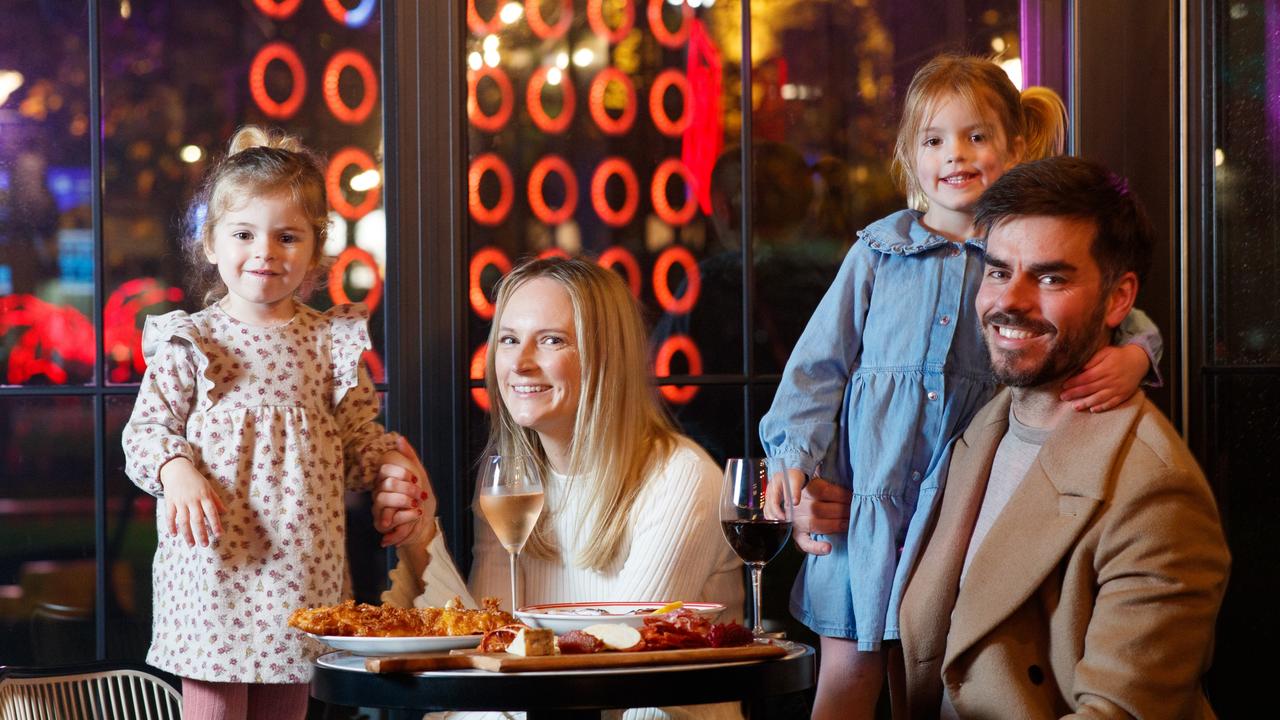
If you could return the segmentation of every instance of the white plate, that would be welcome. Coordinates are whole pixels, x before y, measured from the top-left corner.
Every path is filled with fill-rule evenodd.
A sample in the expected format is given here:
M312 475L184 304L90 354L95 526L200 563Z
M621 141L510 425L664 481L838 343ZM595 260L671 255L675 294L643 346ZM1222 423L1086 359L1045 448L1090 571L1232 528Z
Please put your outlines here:
M607 623L618 623L638 627L642 626L645 615L635 611L650 611L666 604L657 602L584 602L580 603L554 603L528 606L518 609L515 614L518 619L532 626L549 628L558 635L574 630L580 630L594 624ZM713 623L726 607L718 603L696 602L685 602L682 607L694 611Z
M478 647L481 635L447 636L380 637L329 636L310 635L315 639L335 649L348 651L356 655L369 656L381 656L408 653L427 652Z

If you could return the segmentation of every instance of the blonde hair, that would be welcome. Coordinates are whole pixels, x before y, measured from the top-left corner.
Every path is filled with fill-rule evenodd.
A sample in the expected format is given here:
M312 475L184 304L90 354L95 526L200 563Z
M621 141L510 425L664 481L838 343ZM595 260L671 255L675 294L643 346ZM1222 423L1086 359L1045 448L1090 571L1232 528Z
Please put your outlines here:
M632 523L631 510L650 470L667 457L677 439L676 429L659 402L649 376L647 335L637 304L618 274L585 260L552 258L522 262L500 281L486 359L486 388L491 399L489 438L485 454L525 454L536 458L545 476L550 467L537 433L516 423L501 400L494 362L501 319L514 293L533 279L546 278L557 283L569 294L582 374L567 473L575 484L572 491L588 494L583 526L591 529L593 539L572 561L581 567L607 572L626 544ZM559 554L544 512L525 549L536 557L553 558Z
M1062 154L1067 121L1065 105L1052 89L1036 86L1019 92L1002 68L984 57L946 54L933 58L916 72L908 88L893 157L893 172L901 190L907 195L909 208L924 211L928 204L914 172L917 138L945 98L959 98L980 114L996 122L1003 132L1008 152L1013 153L1017 139L1021 138L1024 146L1020 161L1030 160Z
M305 215L313 230L315 240L311 268L297 292L298 299L304 299L315 289L326 270L323 253L328 230L328 206L322 160L316 154L304 147L298 138L278 130L248 125L239 129L230 140L227 154L216 162L207 174L191 205L184 248L190 268L190 294L201 297L206 306L225 296L227 290L207 256L213 245L215 227L226 212L252 196L268 196L287 191Z

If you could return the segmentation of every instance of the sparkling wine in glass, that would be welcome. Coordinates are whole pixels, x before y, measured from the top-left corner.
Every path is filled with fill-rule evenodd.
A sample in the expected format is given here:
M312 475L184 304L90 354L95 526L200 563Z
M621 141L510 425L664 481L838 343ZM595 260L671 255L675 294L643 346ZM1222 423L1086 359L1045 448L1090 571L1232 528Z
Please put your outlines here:
M789 484L784 480L771 485L769 465L766 460L755 458L731 458L726 463L720 505L720 516L723 532L732 549L751 568L754 615L753 634L758 637L765 635L761 622L761 582L764 565L774 558L786 544L791 532L793 513Z
M517 584L517 570L518 556L536 523L544 505L544 496L539 467L535 459L528 456L495 455L485 458L481 465L479 501L481 510L500 542L509 553L512 606L513 612L520 607Z

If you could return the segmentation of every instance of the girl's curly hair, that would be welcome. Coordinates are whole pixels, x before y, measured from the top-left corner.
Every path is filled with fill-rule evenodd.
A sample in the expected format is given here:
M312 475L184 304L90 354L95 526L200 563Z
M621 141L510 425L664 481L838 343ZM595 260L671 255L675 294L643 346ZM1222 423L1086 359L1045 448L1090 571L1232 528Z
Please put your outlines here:
M227 211L241 205L251 196L269 196L288 191L311 224L315 239L311 269L298 290L298 300L305 300L320 283L327 270L323 250L328 233L329 219L322 158L302 145L298 138L278 130L248 125L239 129L230 140L227 154L213 165L192 202L186 219L183 246L189 269L189 289L192 296L201 297L206 306L218 301L227 291L214 264L209 262L208 255L212 248L214 228Z

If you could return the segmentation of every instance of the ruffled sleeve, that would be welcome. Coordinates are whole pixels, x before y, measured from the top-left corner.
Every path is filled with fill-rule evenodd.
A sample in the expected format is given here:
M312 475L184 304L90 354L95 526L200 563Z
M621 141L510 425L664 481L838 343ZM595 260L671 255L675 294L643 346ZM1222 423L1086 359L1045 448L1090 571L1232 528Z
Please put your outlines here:
M342 439L347 489L368 490L374 482L383 454L395 449L395 439L376 419L379 413L378 396L368 372L362 365L361 356L371 345L367 329L367 311L363 305L338 305L325 313L331 332L332 343L331 354L335 416Z
M158 473L163 465L174 458L183 457L195 461L191 447L186 438L187 419L198 403L208 403L213 381L206 374L209 363L199 331L187 312L175 311L164 315L148 317L145 322L142 341L143 354L148 363L131 417L122 434L122 443L126 461L126 473L137 486L155 496L163 495Z

